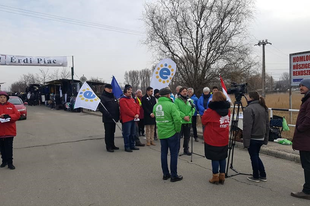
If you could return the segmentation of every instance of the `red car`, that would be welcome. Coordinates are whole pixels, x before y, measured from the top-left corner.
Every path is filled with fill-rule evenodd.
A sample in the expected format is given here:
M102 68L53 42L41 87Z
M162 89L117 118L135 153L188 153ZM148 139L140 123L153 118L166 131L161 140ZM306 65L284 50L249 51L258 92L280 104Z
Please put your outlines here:
M21 115L20 114L20 119L27 119L27 108L25 106L23 102L19 97L15 96L9 96L9 100L8 101L13 104L14 104L16 108L20 113Z

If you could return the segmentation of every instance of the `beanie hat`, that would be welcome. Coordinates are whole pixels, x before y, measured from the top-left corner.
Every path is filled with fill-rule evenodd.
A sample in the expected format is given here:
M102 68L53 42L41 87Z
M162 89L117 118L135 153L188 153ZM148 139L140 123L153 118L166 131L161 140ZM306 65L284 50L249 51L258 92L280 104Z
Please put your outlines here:
M154 94L156 94L160 92L158 91L160 90L156 89L154 90Z
M310 79L304 79L300 82L299 86L302 85L306 87L310 90Z
M104 88L112 89L112 85L110 84L105 84Z
M171 93L171 90L167 88L164 88L160 90L159 93L161 95L166 95Z
M6 92L2 91L0 91L0 96L3 95L7 97L7 100L9 100L9 96Z

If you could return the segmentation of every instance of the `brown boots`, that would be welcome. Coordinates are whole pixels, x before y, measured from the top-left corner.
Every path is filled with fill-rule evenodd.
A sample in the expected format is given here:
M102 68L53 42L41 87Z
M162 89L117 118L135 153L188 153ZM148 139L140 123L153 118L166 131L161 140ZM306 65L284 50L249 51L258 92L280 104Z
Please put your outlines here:
M225 173L219 173L221 174L216 173L218 174L213 174L213 177L208 181L213 184L217 184L221 183L219 184L224 184L225 180Z
M147 141L147 144L145 145L150 146L152 145L155 146L157 145L152 141Z
M224 184L225 180L225 173L220 173L219 176L219 183Z
M213 184L218 184L219 182L219 174L217 173L218 174L213 174L213 177L208 181Z

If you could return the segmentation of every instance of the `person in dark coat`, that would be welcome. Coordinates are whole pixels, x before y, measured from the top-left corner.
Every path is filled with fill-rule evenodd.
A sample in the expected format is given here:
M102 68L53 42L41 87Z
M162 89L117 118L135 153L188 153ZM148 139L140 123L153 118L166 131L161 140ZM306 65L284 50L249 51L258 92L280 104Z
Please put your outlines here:
M267 182L265 168L263 163L259 156L260 149L263 144L267 145L268 141L269 131L269 124L270 124L268 112L268 107L266 106L264 98L260 97L258 93L254 91L255 92L249 92L248 105L245 109L243 115L243 144L245 148L247 148L250 156L253 173L253 175L246 178L250 181L257 182L257 183L262 181Z
M208 108L204 113L202 117L202 123L205 127L204 134L205 150L205 154L206 158L211 160L212 164L212 169L213 175L209 182L215 184L219 183L224 184L225 178L225 172L227 153L228 149L229 131L230 113L229 109L231 104L226 100L226 96L221 92L215 92L213 95Z
M154 96L152 96L153 92L153 88L152 87L148 87L146 91L146 95L142 97L142 105L144 112L144 122L146 130L147 147L148 146L152 145L155 146L156 144L154 142L155 121L155 117L153 113L153 108L156 103L156 100Z
M303 186L303 190L300 192L292 192L291 195L298 198L309 199L310 201L310 79L303 79L299 85L301 94L304 94L304 97L302 98L302 102L299 113L297 118L295 130L293 140L293 149L299 150L300 154L300 158L302 167L304 171L305 182Z
M106 84L103 92L101 96L101 101L105 108L100 104L99 105L99 109L102 114L102 120L104 124L105 134L105 140L106 148L108 152L114 152L114 150L118 150L119 148L115 146L114 139L115 130L116 126L116 122L118 121L120 116L119 105L117 100L112 92L112 88L111 84Z

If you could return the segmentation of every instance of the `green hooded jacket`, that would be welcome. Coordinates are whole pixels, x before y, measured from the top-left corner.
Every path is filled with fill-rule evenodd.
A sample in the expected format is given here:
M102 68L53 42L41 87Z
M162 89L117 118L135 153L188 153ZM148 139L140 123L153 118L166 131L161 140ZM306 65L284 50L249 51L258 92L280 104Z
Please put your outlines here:
M155 115L157 127L158 129L158 138L161 139L166 139L181 131L181 119L180 114L176 106L171 100L170 98L166 97L161 97L158 99L158 103L154 105L153 110L154 115Z
M181 98L177 98L175 101L175 105L176 105L180 113L181 118L182 120L182 124L191 124L192 122L192 116L193 116L195 112L195 108L192 108L191 104L187 101L186 100L186 104ZM190 117L190 121L185 121L184 118L185 116L189 116ZM193 104L194 104L192 100L190 100Z

